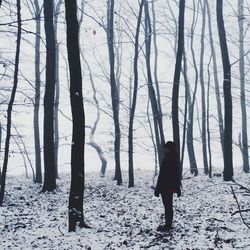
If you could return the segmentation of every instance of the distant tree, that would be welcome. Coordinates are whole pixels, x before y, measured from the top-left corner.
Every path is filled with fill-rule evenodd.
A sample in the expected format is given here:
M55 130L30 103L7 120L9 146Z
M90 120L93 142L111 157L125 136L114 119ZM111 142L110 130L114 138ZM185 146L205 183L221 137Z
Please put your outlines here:
M83 52L81 51L82 58L87 67L89 74L90 81L93 92L93 99L96 106L97 113L96 118L94 122L93 126L84 126L87 127L90 129L89 140L88 145L89 145L94 149L95 149L101 162L101 172L100 170L101 177L104 177L106 172L107 164L107 160L101 146L96 142L94 137L97 129L98 124L100 120L100 106L97 95L97 91L96 89L94 80L89 63L88 62L85 58Z
M238 16L239 38L239 62L240 84L240 95L242 118L242 140L241 149L243 161L243 171L247 173L249 173L249 161L248 142L247 119L246 105L245 84L246 81L245 76L245 61L244 30L244 18L245 20L244 11L244 0L238 0Z
M122 183L121 165L120 160L121 135L120 125L119 118L119 93L116 81L115 72L115 65L114 42L114 0L108 0L107 3L108 3L107 12L107 36L108 52L109 56L110 74L110 81L112 105L113 116L115 131L114 151L115 155L115 178L117 181L117 185L121 185Z
M12 90L10 100L8 105L7 114L7 126L6 133L5 148L3 165L2 169L0 195L0 206L2 206L4 197L5 190L6 176L8 163L9 155L9 150L11 133L12 115L12 108L14 103L16 91L17 89L18 80L19 62L20 53L21 35L21 30L22 26L21 21L21 7L20 0L17 0L17 33L16 50L15 61L14 78Z
M201 46L200 55L200 62L199 77L201 89L202 118L201 134L203 135L201 137L202 141L203 161L204 174L208 174L208 168L207 149L207 135L206 124L207 126L206 119L206 98L205 93L204 72L204 61L205 43L204 45L205 40L205 36L206 18L206 1L204 1L203 6L201 1L200 0L202 15L201 35L200 42Z
M179 18L178 25L179 23L178 38L178 44L176 60L174 76L173 84L172 101L172 117L173 135L173 139L177 146L179 160L180 162L180 143L179 122L179 94L180 76L182 64L182 58L184 47L184 24L185 4L185 0L180 0L179 3Z
M34 114L33 118L34 130L34 136L35 152L35 156L36 182L38 183L42 183L41 159L41 152L40 135L39 116L40 104L40 100L41 92L40 94L41 80L41 73L40 66L41 62L40 57L40 46L41 42L40 38L41 32L41 9L39 5L39 1L38 0L34 0L35 14L36 20L35 18L36 26L35 48L35 88L34 109Z
M44 183L42 191L53 191L56 187L56 170L55 161L54 138L54 108L55 86L55 72L56 62L55 45L55 41L53 21L53 0L44 0L44 16L45 20L44 23L45 27L46 43L46 80L44 100Z
M134 174L133 153L133 128L134 118L136 106L137 99L138 81L138 65L139 45L139 38L141 22L142 17L142 13L144 2L144 0L141 0L139 9L139 13L137 19L137 23L135 36L135 40L134 47L135 47L133 67L134 75L134 82L132 99L132 103L130 108L129 119L129 123L128 144L128 152L129 160L128 158L129 170L129 187L133 187L134 185Z
M223 13L223 1L217 0L216 13L217 11L217 23L220 43L222 59L224 76L223 85L224 95L224 99L225 119L224 117L225 122L224 127L225 127L224 134L224 167L223 176L225 181L229 181L233 179L233 163L232 140L232 107L231 84L231 68L228 51L227 42L224 24Z
M70 97L73 125L73 130L71 152L71 181L69 201L69 231L75 231L78 225L81 228L86 226L84 219L83 207L84 185L84 154L85 132L85 117L83 104L82 85L81 64L80 60L79 39L79 29L77 17L77 7L76 0L65 0L67 35L67 46L70 77Z

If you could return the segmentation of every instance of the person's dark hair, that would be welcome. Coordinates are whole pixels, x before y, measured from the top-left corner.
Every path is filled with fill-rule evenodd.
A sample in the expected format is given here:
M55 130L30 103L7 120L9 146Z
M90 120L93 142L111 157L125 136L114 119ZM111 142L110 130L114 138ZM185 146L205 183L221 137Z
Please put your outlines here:
M172 151L176 151L177 149L176 144L174 142L170 141L169 141L163 145L163 148L166 148Z

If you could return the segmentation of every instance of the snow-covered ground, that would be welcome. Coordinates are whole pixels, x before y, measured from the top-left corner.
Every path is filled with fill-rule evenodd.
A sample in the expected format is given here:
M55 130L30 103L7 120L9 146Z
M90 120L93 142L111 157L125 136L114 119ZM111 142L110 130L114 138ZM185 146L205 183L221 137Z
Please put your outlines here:
M8 176L4 208L0 207L0 249L129 249L250 249L250 231L242 222L239 213L232 216L232 213L238 210L236 203L231 192L231 184L234 189L242 209L250 208L250 196L244 195L244 191L234 184L222 182L222 177L214 177L210 180L207 176L190 177L183 180L183 196L179 198L175 197L174 202L175 208L174 227L170 232L160 233L156 231L157 226L163 222L163 207L160 199L153 196L152 184L153 184L152 171L136 171L136 187L127 189L127 183L118 187L112 180L112 174L108 173L106 178L100 178L96 172L86 174L85 211L86 222L93 227L89 229L82 229L75 233L67 233L67 210L70 175L64 174L58 182L58 190L54 193L40 193L41 186L33 183L28 179L18 176ZM234 178L246 187L250 187L250 176L246 174L240 174ZM242 213L249 224L250 222L250 212Z

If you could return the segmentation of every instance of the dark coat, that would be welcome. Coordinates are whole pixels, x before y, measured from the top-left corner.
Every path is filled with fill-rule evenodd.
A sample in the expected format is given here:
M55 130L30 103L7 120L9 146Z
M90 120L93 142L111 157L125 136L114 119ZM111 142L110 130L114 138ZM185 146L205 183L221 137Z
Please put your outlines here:
M160 167L160 171L155 191L156 194L161 194L170 192L175 193L179 193L181 184L179 169L180 169L177 153L173 152L167 152L162 162Z

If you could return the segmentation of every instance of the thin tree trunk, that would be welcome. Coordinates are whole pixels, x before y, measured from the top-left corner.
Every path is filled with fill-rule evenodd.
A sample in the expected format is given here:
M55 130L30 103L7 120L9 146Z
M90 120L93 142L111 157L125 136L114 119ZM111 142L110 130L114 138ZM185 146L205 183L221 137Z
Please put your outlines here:
M56 60L55 53L55 42L53 22L53 0L44 0L44 9L46 44L46 82L44 100L44 171L44 183L42 191L53 191L56 187L56 172L55 161L54 138L54 108L55 86L55 64Z
M141 0L138 17L137 20L137 24L135 38L135 50L133 67L134 73L134 82L133 91L132 104L130 108L129 130L128 137L128 143L129 149L128 147L128 152L129 160L128 158L129 168L129 187L133 187L134 185L134 172L133 151L133 125L135 112L137 99L138 81L138 64L139 44L139 38L141 22L143 5L144 5L144 0Z
M161 131L162 129L161 135L162 133L161 143L164 144L165 142L163 124L163 117L161 103L161 99L160 88L158 78L158 48L157 43L156 24L156 15L154 5L154 1L152 1L152 32L153 36L154 54L154 78L156 90L157 98L158 113L159 121L159 127Z
M182 177L183 169L184 158L185 150L186 135L187 127L187 120L188 104L188 100L190 97L190 92L189 85L190 85L187 73L187 63L185 49L184 47L183 56L184 65L183 69L183 73L185 85L185 103L184 116L183 133L182 148L180 164L181 170L181 175Z
M199 73L201 89L201 94L202 122L202 134L201 138L202 140L203 160L204 173L208 175L208 168L207 149L207 136L206 123L206 107L205 92L204 73L204 52L205 48L204 44L205 36L206 13L206 1L204 1L204 5L201 4L202 18L202 22L201 37L200 41L201 45L200 58L200 68Z
M212 175L212 161L211 144L210 127L209 119L210 113L210 85L211 81L210 72L210 65L212 57L212 55L211 55L207 69L208 77L207 95L207 134L208 138L207 136L208 155L208 170L209 176L211 179Z
M2 125L0 122L0 155L1 157L2 143ZM0 181L1 179L1 172L2 174L1 169L1 165L0 168Z
M244 56L245 52L244 45L244 6L244 0L238 0L238 15L239 37L239 62L240 84L240 89L242 120L242 145L241 149L243 161L243 170L244 172L249 173L249 162L248 141L247 120L246 104L245 87L245 61Z
M179 18L178 25L179 23L178 38L178 44L176 60L174 76L173 84L172 101L172 117L173 135L173 139L176 144L178 152L178 157L180 162L180 142L179 121L179 94L180 76L181 70L182 58L184 47L184 24L185 4L185 0L180 0L179 3Z
M40 147L41 149L40 140L40 130L39 121L40 99L40 94L41 80L40 73L41 75L40 68L40 46L41 24L40 17L41 11L38 0L34 1L36 20L36 27L35 48L35 90L34 111L34 115L33 119L34 129L34 139L35 149L36 177L35 182L40 183L42 183L41 159L41 152Z
M189 109L189 115L188 120L189 120L187 128L187 146L189 158L190 166L190 172L196 176L198 175L198 171L195 154L193 142L193 128L194 112L194 108L196 97L198 82L198 71L197 66L194 49L194 34L197 20L195 14L198 9L196 10L195 0L193 0L193 18L192 22L190 38L191 39L190 48L191 46L192 59L195 73L195 77L194 84L195 84L193 94L191 99L191 96L190 85L188 88L189 92L188 96L190 96L188 99Z
M220 94L220 90L218 77L217 68L217 63L215 50L214 45L213 34L212 29L211 18L209 2L206 0L207 6L208 21L209 33L209 37L211 48L213 64L213 72L214 76L215 90L217 107L219 123L219 127L220 139L223 156L224 159L224 128L223 121L222 108Z
M90 127L91 131L89 137L89 141L88 145L89 145L95 149L101 162L101 177L104 177L106 172L107 165L107 161L105 157L104 153L100 145L99 145L95 142L94 137L100 118L100 109L99 102L97 98L97 93L91 69L88 62L85 58L83 53L81 49L80 51L81 51L82 58L86 65L88 69L89 73L90 81L93 92L93 99L96 106L97 112L97 114L93 127Z
M85 132L85 119L83 103L82 86L81 66L79 44L78 38L79 34L79 28L77 18L77 7L76 0L65 0L66 21L67 29L67 42L68 58L70 74L70 97L73 125L73 130L71 152L71 181L69 201L69 231L76 231L77 225L81 228L86 226L84 219L83 207L84 187L84 154Z
M157 146L154 138L154 134L151 122L149 111L149 103L150 101L148 97L147 108L147 117L149 125L150 131L151 136L150 136L152 143L154 151L154 161L155 167L154 176L157 176L158 174L158 159Z
M117 87L117 85L115 77L115 66L114 45L114 0L108 0L107 26L107 33L108 51L109 55L110 71L110 79L111 93L112 105L113 115L115 130L115 140L114 144L115 158L115 178L117 181L117 185L121 185L122 183L122 179L121 168L120 159L121 135L119 119L119 95Z
M12 91L10 100L8 105L7 114L7 127L5 145L4 160L2 170L1 180L0 199L0 206L2 206L4 197L5 189L6 177L8 162L9 155L9 151L11 132L11 127L12 109L15 98L16 91L18 82L19 59L20 55L21 32L21 7L20 0L17 0L17 26L18 24L17 32L16 51L15 60L14 79Z
M146 1L144 5L145 19L145 43L146 59L147 79L148 91L152 110L153 116L154 126L156 141L158 156L158 162L160 163L162 159L162 150L161 145L163 145L165 141L164 136L162 124L160 120L160 116L156 97L155 90L153 86L153 83L151 71L151 37L152 33L150 17L148 8L148 4Z
M55 14L54 22L55 42L56 47L55 52L55 56L56 60L55 69L56 74L55 77L55 96L54 115L54 142L55 158L56 178L59 178L58 169L58 159L59 139L59 128L58 115L59 107L60 89L60 85L59 80L60 82L59 75L59 46L57 34L58 21L59 13L62 2L62 0L60 0L57 4L54 12Z
M217 13L217 22L221 51L223 66L224 78L223 83L224 97L225 119L224 117L225 122L224 141L224 167L223 176L225 181L229 181L233 179L233 163L232 140L232 107L231 84L231 68L228 51L226 35L225 31L223 15L223 3L221 0L217 0L217 5L216 9Z

